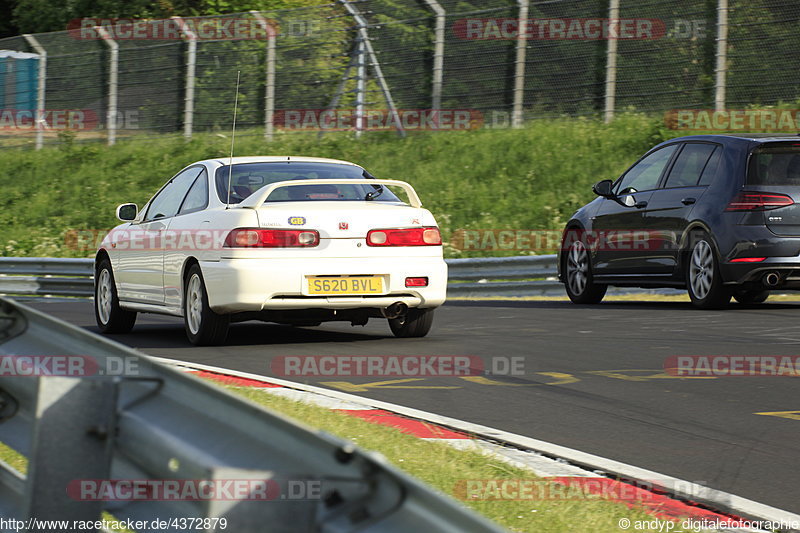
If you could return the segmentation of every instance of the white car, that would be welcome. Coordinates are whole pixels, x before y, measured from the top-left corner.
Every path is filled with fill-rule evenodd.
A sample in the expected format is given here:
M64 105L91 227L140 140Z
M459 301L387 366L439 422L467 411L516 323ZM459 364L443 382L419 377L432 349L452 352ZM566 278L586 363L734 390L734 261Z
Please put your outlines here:
M328 321L348 321L355 325L365 325L370 318L385 318L396 337L423 337L430 331L434 309L445 302L447 275L439 230L432 214L423 208L412 186L402 181L376 179L360 166L341 160L286 156L282 157L235 157L200 161L181 170L139 211L135 203L117 206L117 217L124 222L105 237L95 258L95 313L98 326L105 333L130 332L138 312L183 316L189 341L197 345L224 343L230 322L257 320L310 327Z

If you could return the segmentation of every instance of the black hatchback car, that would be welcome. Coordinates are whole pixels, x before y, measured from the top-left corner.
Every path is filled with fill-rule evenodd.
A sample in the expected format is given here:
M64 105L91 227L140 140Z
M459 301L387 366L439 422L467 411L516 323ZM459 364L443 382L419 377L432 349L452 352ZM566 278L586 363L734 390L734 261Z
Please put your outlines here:
M655 146L615 181L605 180L594 185L593 190L599 197L578 210L566 224L559 256L559 276L572 302L584 304L601 302L608 286L654 288L665 287L686 288L693 303L700 308L722 308L730 302L731 296L741 303L760 303L766 300L770 290L800 290L800 135L701 135L676 138Z

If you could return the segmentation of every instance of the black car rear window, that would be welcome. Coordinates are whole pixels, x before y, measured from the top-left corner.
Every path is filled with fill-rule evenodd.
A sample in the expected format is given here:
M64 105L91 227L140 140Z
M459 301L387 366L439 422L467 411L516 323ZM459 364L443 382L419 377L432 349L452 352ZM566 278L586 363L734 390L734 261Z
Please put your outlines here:
M787 143L766 143L753 150L750 157L747 180L748 185L785 186L800 186L800 143L791 142Z

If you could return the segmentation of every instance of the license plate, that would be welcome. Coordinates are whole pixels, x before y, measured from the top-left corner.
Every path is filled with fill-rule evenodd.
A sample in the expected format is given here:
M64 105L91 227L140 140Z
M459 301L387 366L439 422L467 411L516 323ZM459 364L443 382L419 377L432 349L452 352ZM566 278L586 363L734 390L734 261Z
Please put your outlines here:
M308 291L309 295L348 295L381 294L383 291L382 277L358 276L350 276L348 277L308 277Z

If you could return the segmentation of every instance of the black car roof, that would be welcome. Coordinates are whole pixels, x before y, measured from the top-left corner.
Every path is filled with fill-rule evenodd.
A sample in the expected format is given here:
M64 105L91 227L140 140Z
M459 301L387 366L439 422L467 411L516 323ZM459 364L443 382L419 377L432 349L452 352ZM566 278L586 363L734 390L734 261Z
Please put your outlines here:
M691 135L673 138L662 142L652 148L649 152L672 143L688 141L698 141L715 142L733 147L750 150L755 144L760 144L772 142L789 141L795 141L800 143L800 134L780 133L726 133L724 134L707 134Z
M665 142L684 140L715 140L719 141L727 139L736 140L746 140L758 142L779 141L792 141L790 140L800 141L800 133L795 134L789 133L726 133L724 134L713 134L693 135L673 138Z

